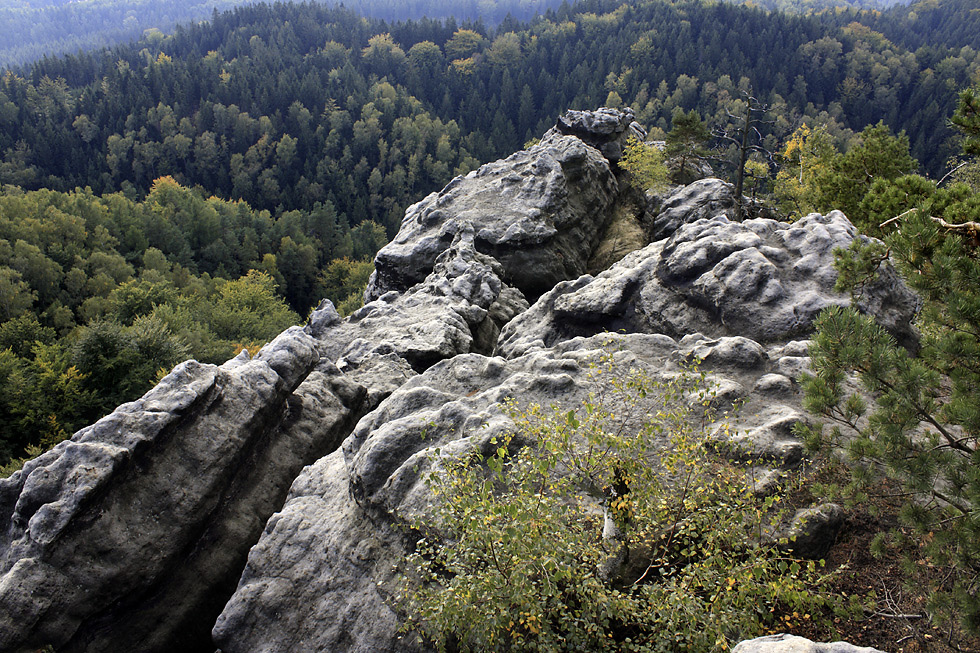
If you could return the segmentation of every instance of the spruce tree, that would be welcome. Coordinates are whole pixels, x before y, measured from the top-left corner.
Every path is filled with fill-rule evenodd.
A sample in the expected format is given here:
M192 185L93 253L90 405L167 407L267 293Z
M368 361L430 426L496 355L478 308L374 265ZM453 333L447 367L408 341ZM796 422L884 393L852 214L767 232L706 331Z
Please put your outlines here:
M706 143L711 139L711 133L695 109L688 112L679 109L674 112L672 119L672 127L666 138L666 153L669 158L677 161L677 167L674 175L679 183L689 180L696 173L695 169L688 170L688 166L693 166L702 161L708 154Z

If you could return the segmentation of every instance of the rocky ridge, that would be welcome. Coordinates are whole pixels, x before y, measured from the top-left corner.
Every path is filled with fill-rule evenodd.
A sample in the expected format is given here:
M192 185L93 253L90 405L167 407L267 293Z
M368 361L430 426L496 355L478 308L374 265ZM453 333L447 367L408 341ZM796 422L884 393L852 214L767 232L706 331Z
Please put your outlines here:
M798 466L804 452L790 429L803 418L796 376L807 367L807 336L818 311L850 300L833 292L832 250L860 237L842 214L812 215L792 225L761 217L735 223L730 185L703 179L652 202L639 220L648 241L605 270L585 275L589 261L611 236L613 219L631 189L616 163L628 136L643 134L629 112L606 110L569 113L534 147L478 169L408 209L397 237L378 254L365 306L344 320L326 301L303 329L291 328L249 361L244 355L218 367L185 362L140 400L123 406L0 483L0 650L20 651L51 644L58 650L225 651L424 651L423 645L401 633L394 597L408 546L403 525L426 511L433 498L420 478L438 449L444 457L487 446L489 438L512 425L500 401L573 402L590 391L592 365L606 357L666 379L695 357L713 382L718 409L740 403L742 419L730 445L755 469L760 491L783 470ZM892 273L867 292L862 307L899 338L911 344L917 300ZM836 508L823 506L799 516L809 530L798 542L816 556L832 539Z

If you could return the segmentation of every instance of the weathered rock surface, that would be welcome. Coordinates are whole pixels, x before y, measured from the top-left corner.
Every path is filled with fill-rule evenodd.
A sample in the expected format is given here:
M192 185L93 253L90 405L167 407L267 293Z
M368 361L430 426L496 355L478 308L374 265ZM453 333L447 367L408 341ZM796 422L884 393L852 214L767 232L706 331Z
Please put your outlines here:
M535 347L547 347L566 338L606 331L661 333L674 337L696 332L718 337L739 335L767 344L808 335L814 318L827 306L850 304L850 297L834 291L833 250L848 246L859 234L839 211L825 216L813 214L791 225L762 218L736 223L723 216L703 218L679 226L671 236L630 254L610 269L593 278L587 276L559 284L532 307L505 327L498 343L498 351L505 356L517 356ZM870 313L903 342L914 342L916 336L911 324L919 302L889 268L863 301L861 308Z
M648 212L653 219L648 228L648 241L653 242L670 236L682 225L702 219L710 219L722 214L733 220L736 205L733 185L716 178L704 178L676 189L662 198L652 194L647 200L653 203Z
M471 232L475 250L495 258L502 267L504 282L519 289L526 297L537 297L559 281L582 275L619 187L607 160L596 150L574 136L553 135L531 148L453 180L445 189L408 208L398 235L378 253L375 262L376 269L366 294L367 300L375 300L390 291L405 292L431 274L440 255L464 232Z
M730 186L706 179L649 205L616 178L615 164L629 135L641 133L628 111L568 112L539 145L463 176L408 210L397 238L379 252L364 308L343 319L328 301L320 305L305 328L289 330L252 360L242 355L220 367L185 362L141 400L124 406L0 484L0 649L16 651L52 644L59 650L214 650L208 631L224 653L307 651L417 651L424 647L399 633L400 570L413 543L405 524L428 517L434 498L421 475L445 458L488 447L490 438L513 426L501 402L576 405L597 385L592 366L606 356L663 380L679 373L682 364L698 358L714 390L713 405L720 413L740 404L738 429L711 426L718 447L753 471L757 493L772 492L782 474L800 464L804 451L791 429L803 416L796 377L808 367L807 339L819 309L848 301L833 290L832 250L850 243L857 233L841 214L812 215L792 225L761 218L732 223ZM916 300L889 271L868 290L862 308L908 343ZM799 546L824 547L835 514L818 508L796 519Z
M25 466L23 470L0 482L0 553L0 650L32 650L48 644L67 651L139 650L143 651L208 650L208 631L235 584L248 549L261 532L266 519L278 508L298 470L337 446L350 428L365 391L343 379L335 368L314 368L318 360L312 338L293 328L265 347L252 361L237 357L222 367L184 362L140 400L126 405Z
M737 645L732 649L732 653L884 653L878 649L867 647L858 647L845 642L823 643L816 643L801 637L783 634L762 637L742 642Z
M583 111L569 110L559 118L555 127L544 135L544 140L557 134L574 136L598 150L612 163L617 163L621 160L624 149L631 137L641 142L646 138L646 131L635 121L632 109L619 110L608 108L601 108L595 111Z
M788 540L787 549L796 555L804 558L817 559L825 557L835 542L844 522L844 511L839 505L832 503L826 503L798 510L783 535Z
M412 637L399 634L400 619L393 609L393 596L398 592L397 555L391 553L403 551L403 535L383 521L370 519L350 496L344 455L338 450L305 470L293 485L284 508L270 519L260 540L250 553L248 563L237 591L214 626L214 642L225 653L245 652L288 653L299 651L339 651L407 653L421 649Z
M392 353L405 360L418 372L441 360L472 351L491 352L500 328L527 305L521 293L501 281L503 270L497 261L475 250L473 230L467 228L455 236L453 243L440 253L430 273L425 280L403 293L390 291L358 310L346 320L336 322L331 314L332 305L315 312L312 318L317 327L310 330L316 336L320 355L329 360L357 364L369 355Z
M381 609L382 597L391 594L392 569L400 565L409 551L403 533L394 527L424 517L434 499L423 479L426 472L443 457L455 457L474 450L489 452L491 439L514 427L501 402L576 405L606 381L592 376L592 365L611 355L617 369L638 368L654 379L667 379L679 373L681 364L699 356L716 392L716 407L720 412L742 403L740 426L746 433L741 443L754 448L755 473L760 477L798 462L802 449L787 431L788 420L801 420L795 388L784 394L782 403L769 394L754 391L779 363L783 348L766 349L740 338L711 339L695 334L678 341L659 334L607 334L574 339L511 360L468 353L442 362L408 381L361 421L343 446L344 460L321 461L298 480L280 518L295 523L308 520L298 545L289 525L281 527L274 517L251 557L241 585L214 632L224 653L258 650L285 651L313 641L322 650L369 650L366 639L352 644L345 629L335 627L334 614L346 615L345 602L375 606L373 614L390 615L390 608ZM343 597L323 595L320 580L314 580L308 594L289 579L345 579ZM303 616L287 623L267 622L260 633L246 626L284 605L294 606L289 612ZM392 633L370 642L379 650L397 650L406 645ZM354 555L359 541L372 552L365 560ZM763 452L764 445L782 443Z

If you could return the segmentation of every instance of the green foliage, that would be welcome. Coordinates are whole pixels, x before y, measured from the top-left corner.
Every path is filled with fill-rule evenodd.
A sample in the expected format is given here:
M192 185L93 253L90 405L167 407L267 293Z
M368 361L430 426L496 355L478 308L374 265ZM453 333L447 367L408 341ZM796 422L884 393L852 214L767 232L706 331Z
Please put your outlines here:
M707 144L711 137L710 131L703 121L701 116L694 110L687 112L679 108L672 114L671 129L666 136L666 156L677 160L677 169L675 176L679 179L685 179L690 176L689 167L705 158L708 154Z
M715 457L704 427L711 395L702 374L691 373L655 383L636 370L623 370L608 362L593 371L594 392L579 406L508 408L516 428L460 460L437 459L428 484L438 500L435 523L416 523L424 535L413 558L419 577L406 598L412 625L439 650L496 651L722 651L740 638L758 635L774 626L775 610L784 609L806 616L836 602L821 592L818 564L789 558L761 535L773 524L779 499L753 497L746 473ZM640 425L631 425L628 418L646 414Z
M830 309L820 316L810 352L814 374L804 382L806 408L830 421L801 431L812 447L832 452L840 449L853 478L844 495L860 501L882 472L901 480L910 497L900 516L914 535L922 561L950 569L939 586L933 588L930 609L941 620L958 619L968 632L980 633L980 596L977 592L980 566L980 541L976 538L980 505L980 296L976 282L980 275L975 240L939 223L937 217L951 224L980 220L980 198L963 185L933 191L917 208L906 212L886 239L887 247L877 242L837 254L841 286L856 294L889 255L925 302L919 320L923 340L917 356L907 351L870 318L850 309ZM870 405L863 397L868 394L876 401Z
M97 409L106 414L123 402L139 397L155 384L161 371L166 372L187 357L187 347L171 333L165 323L153 316L141 316L129 327L114 321L100 321L81 329L72 352L72 361L84 376L83 384L97 399Z
M893 136L888 127L881 123L863 129L856 144L849 148L834 164L834 175L828 188L824 189L823 204L842 210L858 227L870 227L868 220L860 210L860 202L876 181L892 179L911 172L917 167L917 163L909 154L909 140L905 133Z
M881 120L912 135L911 150L935 177L948 157L946 117L956 105L955 90L969 84L978 59L977 47L964 48L966 37L919 49L859 23L871 16L847 14L812 17L778 15L723 3L641 1L625 5L607 0L594 0L553 11L525 24L509 19L495 31L483 25L424 19L395 23L365 20L348 10L313 4L244 7L113 50L45 59L0 79L0 183L65 190L90 187L97 195L120 191L135 199L150 191L156 179L168 175L186 188L200 187L220 197L241 199L275 214L332 204L342 231L369 218L394 233L405 207L480 163L510 153L546 130L565 109L598 107L608 95L635 109L639 122L666 131L675 113L697 111L711 130L726 127L729 115L745 115L741 92L751 88L759 102L772 107L773 125L757 125L770 152L801 123L826 125L838 147L863 127ZM952 32L946 21L948 0L933 12L932 31ZM387 16L413 11L386 0ZM331 251L319 263L346 255L361 258L352 252Z
M297 323L300 318L276 294L275 282L268 274L253 270L245 276L234 281L228 281L220 286L219 295L215 303L211 320L215 333L219 337L251 344L261 343L270 340L288 327Z
M883 228L879 225L897 217L931 197L936 192L936 183L918 175L906 175L893 179L879 179L874 182L859 204L860 214L864 216L864 229L867 234L879 237L890 231L887 227Z
M841 153L833 146L825 127L811 129L804 125L796 130L783 149L784 166L777 174L775 193L782 209L790 215L799 217L813 211L826 212L835 209L840 210L865 233L876 234L884 212L902 202L902 198L920 197L925 191L920 180L909 175L918 164L909 154L909 139L904 133L894 136L882 122L865 128L845 152Z
M664 152L658 147L641 142L634 137L630 137L619 164L621 168L629 172L638 188L645 191L660 192L666 189L669 184L669 172L664 162Z
M348 315L363 305L363 298L370 276L374 269L373 261L369 259L356 261L345 257L330 262L324 271L320 273L317 282L317 291L320 296L331 300L342 315Z
M820 126L811 129L805 123L790 136L781 154L784 164L777 173L774 188L774 193L781 211L791 218L799 218L817 210L817 205L821 187L826 185L834 162L839 155L826 129Z
M267 266L278 275L276 253L290 277L278 276L295 295L306 294L298 304L310 304L317 256L309 234L331 238L337 217L324 205L311 212L287 212L276 220L243 204L207 198L166 178L159 180L144 203L116 195L97 197L87 191L68 193L6 189L0 193L0 342L4 365L0 380L0 462L48 446L121 404L141 396L166 370L188 357L221 364L244 346L254 349L300 319L282 298L271 273L249 269ZM373 252L384 232L376 225L367 223L345 244ZM202 269L239 278L231 280L213 276Z
M97 398L85 385L85 375L72 364L70 353L58 344L46 344L36 341L28 357L17 356L11 349L0 349L0 418L0 459L3 463L26 452L33 455L56 444L83 425ZM8 473L19 466L15 463Z
M952 124L961 131L964 137L963 149L966 154L980 157L980 87L974 87L965 90L960 94L959 101L956 111L951 119Z

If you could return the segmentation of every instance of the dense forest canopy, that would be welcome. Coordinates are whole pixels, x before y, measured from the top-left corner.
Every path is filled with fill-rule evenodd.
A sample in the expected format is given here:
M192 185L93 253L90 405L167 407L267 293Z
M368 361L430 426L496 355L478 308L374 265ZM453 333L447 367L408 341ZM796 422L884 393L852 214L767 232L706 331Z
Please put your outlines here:
M65 2L61 0L0 0L0 67L27 64L43 57L110 46L138 39L146 32L171 31L175 25L210 19L214 11L223 11L247 3L243 0L192 0L188 2L173 2L166 0L86 0L79 2ZM346 0L342 2L329 1L322 3L330 6L343 5L366 16L391 20L405 20L424 17L480 20L491 25L499 24L508 16L524 21L552 7L558 7L562 0Z
M564 109L624 104L636 107L641 122L667 130L674 110L697 110L713 128L740 111L741 93L749 91L771 107L770 150L803 122L823 125L842 144L866 125L880 120L911 135L912 152L927 172L938 176L952 151L945 119L955 106L956 91L968 85L978 69L978 54L972 47L930 47L912 51L855 21L838 28L820 18L791 16L725 4L642 2L631 6L596 0L551 12L529 23L507 22L492 31L482 25L422 20L390 24L367 20L350 11L314 5L257 5L214 16L209 22L178 28L172 36L153 35L135 46L40 61L21 74L9 73L0 82L0 183L63 190L89 186L96 194L123 190L141 197L161 174L229 199L244 199L257 208L291 210L328 202L352 225L369 218L394 231L407 204L477 164L512 151L542 132Z

